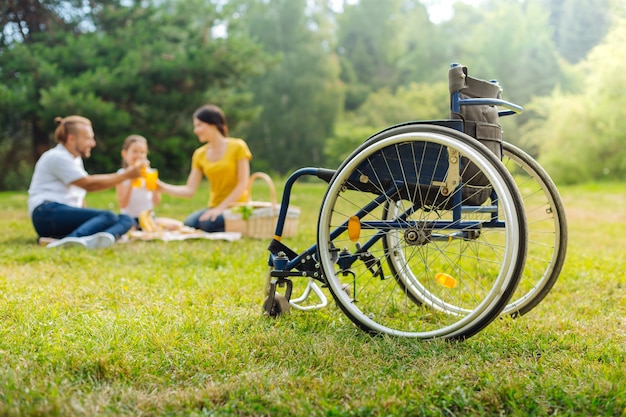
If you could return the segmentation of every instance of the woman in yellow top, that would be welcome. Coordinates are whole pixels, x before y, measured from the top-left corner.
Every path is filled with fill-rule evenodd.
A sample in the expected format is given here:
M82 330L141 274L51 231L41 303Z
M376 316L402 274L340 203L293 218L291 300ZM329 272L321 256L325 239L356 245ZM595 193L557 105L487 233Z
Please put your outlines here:
M200 142L205 144L193 152L191 169L185 185L172 185L159 180L158 187L161 192L175 196L189 198L194 195L204 175L210 183L210 195L208 207L197 211L188 216L183 223L187 226L210 232L217 232L224 231L224 221L223 212L233 203L247 201L247 184L250 174L250 160L252 156L247 144L241 139L232 138L228 137L228 128L225 115L221 109L214 105L204 105L195 111L193 118L194 131Z

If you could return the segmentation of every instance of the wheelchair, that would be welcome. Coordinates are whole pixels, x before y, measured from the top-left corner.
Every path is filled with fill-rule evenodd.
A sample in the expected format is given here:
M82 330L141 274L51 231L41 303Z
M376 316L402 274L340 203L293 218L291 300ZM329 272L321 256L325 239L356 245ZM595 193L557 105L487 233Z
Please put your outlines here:
M387 128L370 137L349 155L336 170L308 167L294 171L286 181L274 236L270 243L263 312L271 318L289 312L291 308L305 311L325 307L329 302L321 288L327 288L338 306L355 325L369 333L423 339L463 339L473 336L502 314L517 317L527 313L543 300L557 280L565 258L567 229L563 205L554 183L538 163L521 149L502 140L499 117L522 113L522 107L501 99L502 90L497 82L469 77L466 67L453 63L449 69L450 119L405 122ZM314 176L328 183L321 205L317 227L317 242L298 254L280 241L294 182L305 176ZM307 279L306 288L300 296L292 297L296 278ZM316 295L318 303L309 302L312 293Z

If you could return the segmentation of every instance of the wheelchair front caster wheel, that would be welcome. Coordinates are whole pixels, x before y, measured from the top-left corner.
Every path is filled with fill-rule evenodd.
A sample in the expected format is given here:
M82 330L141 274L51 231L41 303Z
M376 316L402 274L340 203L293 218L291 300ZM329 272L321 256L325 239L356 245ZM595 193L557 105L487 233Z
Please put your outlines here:
M264 314L273 317L277 317L283 314L288 314L290 311L290 304L286 297L280 294L275 293L273 298L273 302L271 302L270 297L267 297L263 305L263 310Z

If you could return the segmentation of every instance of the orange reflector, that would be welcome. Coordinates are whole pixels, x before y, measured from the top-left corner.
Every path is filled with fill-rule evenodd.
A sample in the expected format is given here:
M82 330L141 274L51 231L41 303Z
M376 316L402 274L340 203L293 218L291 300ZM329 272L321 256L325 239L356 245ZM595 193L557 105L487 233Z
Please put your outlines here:
M351 241L354 242L358 241L361 231L361 226L359 218L356 216L352 216L349 218L348 225L348 234Z
M447 288L452 288L456 287L457 283L457 281L451 276L447 274L443 273L437 273L434 278L438 283Z

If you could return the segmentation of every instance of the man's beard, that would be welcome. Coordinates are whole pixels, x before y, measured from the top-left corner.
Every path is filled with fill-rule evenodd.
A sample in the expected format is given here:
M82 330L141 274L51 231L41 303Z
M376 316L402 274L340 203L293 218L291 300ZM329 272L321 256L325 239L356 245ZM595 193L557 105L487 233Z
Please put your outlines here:
M81 157L82 158L89 158L90 156L91 149L89 148L82 150L77 147L75 150Z

